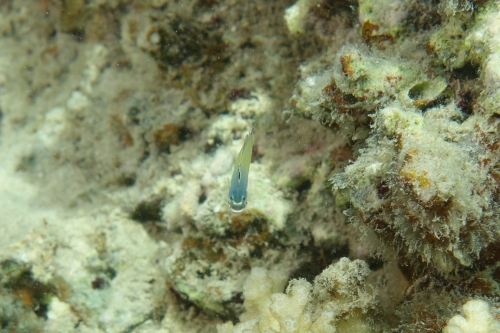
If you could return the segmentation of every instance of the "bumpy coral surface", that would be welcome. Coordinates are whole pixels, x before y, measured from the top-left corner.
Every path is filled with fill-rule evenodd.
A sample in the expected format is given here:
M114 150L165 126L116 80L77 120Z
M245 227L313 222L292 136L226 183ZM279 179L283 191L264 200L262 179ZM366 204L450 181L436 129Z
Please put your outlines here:
M477 296L494 297L498 295L498 248L500 239L498 193L498 106L498 51L499 6L497 2L448 1L436 5L428 2L405 6L396 1L360 1L358 11L362 43L331 48L319 57L301 66L301 78L290 101L295 116L316 119L323 125L339 131L351 142L350 164L343 169L332 169L331 180L337 203L355 226L364 231L367 241L376 235L387 247L379 246L377 251L390 261L394 259L410 286L402 301L400 314L408 329L414 331L439 331L444 325L446 312L455 309L457 301ZM423 308L423 299L434 293L436 302L443 302L432 314ZM442 296L452 291L454 296L448 299Z
M495 318L492 314L488 303L482 300L471 300L463 305L464 316L456 315L449 320L447 326L443 329L443 333L483 333L489 332L491 333L500 332L500 321Z
M218 326L218 333L261 332L272 332L323 333L341 331L369 332L373 329L369 314L374 311L377 302L376 291L369 286L364 285L369 270L366 264L359 260L351 261L343 257L338 263L330 266L317 276L312 284L303 279L291 280L285 293L270 294L272 290L272 275L261 269L254 269L246 282L244 291L246 312L242 317L245 321L234 326L231 322Z
M479 93L472 82L472 73L455 77L436 67L432 68L429 58L418 53L396 60L385 57L383 52L373 53L362 48L347 46L338 51L330 68L323 71L305 70L291 101L296 114L303 117L317 119L326 126L336 125L344 135L357 142L358 153L354 162L341 173L331 178L339 200L349 196L352 207L347 211L352 221L357 221L359 226L371 228L387 242L396 245L406 259L417 264L423 261L442 273L447 273L459 267L469 267L481 261L489 247L496 247L500 229L496 221L498 214L496 164L498 160L497 120L490 116L497 110L491 97L486 98L486 93ZM464 36L451 44L440 44L470 13L448 18L442 28L430 35L429 52L435 52L446 66L473 72L476 65L485 67L483 79L486 87L497 86L487 77L495 75L489 68L497 48L496 38L493 32L498 11L493 4L478 14L476 21L461 32ZM367 20L365 4L360 4L360 19ZM473 86L466 92L460 84L462 76L464 84ZM492 42L489 46L479 34ZM472 105L473 98L477 98L476 104Z
M334 187L338 190L349 189L352 205L357 211L351 210L352 218L380 233L389 241L399 243L402 250L406 251L409 259L416 255L442 272L448 272L460 265L469 266L480 258L480 251L497 240L500 232L495 218L498 208L496 202L496 183L491 174L490 158L494 158L488 146L493 138L484 134L496 129L478 117L471 117L459 125L453 118L461 115L452 105L428 110L423 116L417 112L408 112L397 106L390 106L378 111L375 134L368 142L368 146L354 163L348 167L344 173L333 178Z
M330 332L334 331L439 332L467 300L486 299L495 314L500 283L498 120L500 101L500 8L497 1L471 0L312 0L242 1L226 0L140 1L118 0L4 0L0 2L0 316L0 330L39 332L214 332L218 323L220 332ZM247 210L238 215L228 212L226 183L245 135L253 126L255 133Z

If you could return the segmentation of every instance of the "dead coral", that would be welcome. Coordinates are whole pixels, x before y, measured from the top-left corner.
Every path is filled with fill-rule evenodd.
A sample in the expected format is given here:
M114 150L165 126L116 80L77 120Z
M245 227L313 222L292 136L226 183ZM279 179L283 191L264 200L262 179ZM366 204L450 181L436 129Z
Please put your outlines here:
M167 260L167 267L168 281L173 289L180 295L194 304L202 310L210 314L217 314L228 319L233 319L243 311L242 303L238 299L242 292L243 283L251 267L258 265L264 265L270 267L282 267L283 273L288 269L285 260L292 260L293 254L292 249L285 249L285 243L277 235L270 232L267 219L264 214L252 208L234 216L226 210L219 212L219 218L227 225L224 234L219 234L214 230L206 229L202 232L192 233L189 237L184 237L180 246ZM295 261L301 260L295 257Z
M341 133L355 140L365 139L368 135L368 127L371 121L368 116L379 107L393 100L401 99L408 100L408 89L418 81L428 79L422 69L415 65L411 60L395 62L375 55L361 48L353 46L344 46L337 53L334 59L333 67L321 73L304 73L291 99L294 113L302 117L317 119L325 126L338 125ZM426 104L435 103L439 95L426 96Z
M332 178L336 190L348 189L354 209L350 218L382 234L387 241L396 243L411 261L425 261L441 272L449 272L461 266L470 266L479 260L481 249L494 242L500 232L495 220L499 209L494 199L496 184L490 174L498 158L493 136L484 134L495 130L495 125L485 123L480 117L472 117L460 125L450 119L457 112L453 104L447 107L428 110L424 115L403 110L397 107L388 107L380 111L376 118L375 134L368 140L368 147L353 164L347 167L344 173ZM383 182L386 189L382 196L379 189Z

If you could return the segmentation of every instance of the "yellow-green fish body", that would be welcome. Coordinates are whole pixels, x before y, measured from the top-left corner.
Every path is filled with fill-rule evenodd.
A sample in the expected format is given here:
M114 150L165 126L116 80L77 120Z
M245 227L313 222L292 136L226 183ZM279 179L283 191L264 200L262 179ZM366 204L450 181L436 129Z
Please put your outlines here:
M252 156L252 152L254 141L253 127L252 129L245 139L243 146L236 159L230 184L229 195L229 205L232 212L237 213L243 211L247 204L247 191L249 170Z

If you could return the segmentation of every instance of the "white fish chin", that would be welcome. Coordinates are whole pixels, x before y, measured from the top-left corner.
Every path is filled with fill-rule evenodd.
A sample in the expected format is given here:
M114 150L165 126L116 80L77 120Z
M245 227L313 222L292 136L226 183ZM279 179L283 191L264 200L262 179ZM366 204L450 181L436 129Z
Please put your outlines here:
M236 205L234 205L230 203L230 209L232 213L240 213L245 209L246 205L246 203L241 205L242 204Z

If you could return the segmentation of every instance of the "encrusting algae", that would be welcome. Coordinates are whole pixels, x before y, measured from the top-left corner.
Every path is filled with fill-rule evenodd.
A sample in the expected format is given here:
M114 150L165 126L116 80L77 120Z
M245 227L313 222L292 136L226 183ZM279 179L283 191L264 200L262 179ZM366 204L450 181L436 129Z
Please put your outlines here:
M216 332L223 333L256 332L468 332L498 330L500 267L499 189L500 31L500 5L494 0L445 0L441 1L365 0L232 1L228 0L145 1L102 0L74 1L34 1L8 0L0 3L0 200L2 207L0 242L0 330L39 332Z

